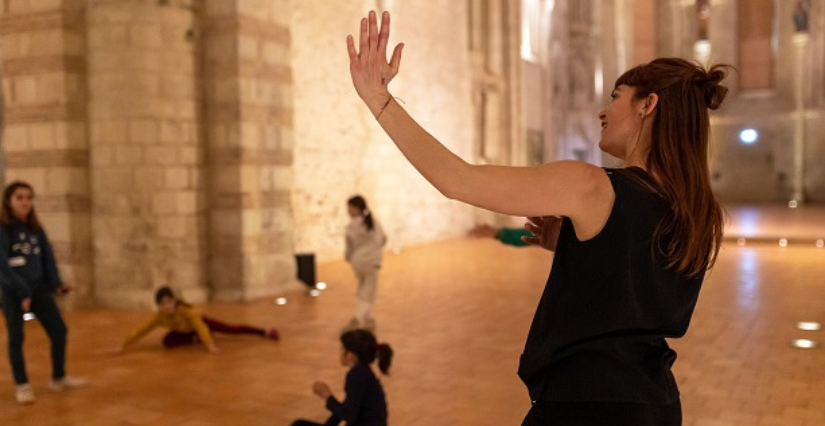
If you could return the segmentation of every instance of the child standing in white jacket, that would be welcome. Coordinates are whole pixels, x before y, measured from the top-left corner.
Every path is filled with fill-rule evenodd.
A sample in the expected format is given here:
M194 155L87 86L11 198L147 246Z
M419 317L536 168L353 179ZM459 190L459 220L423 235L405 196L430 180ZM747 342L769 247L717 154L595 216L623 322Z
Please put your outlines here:
M378 272L382 261L382 251L386 241L386 237L380 225L369 210L363 197L357 195L348 199L348 210L351 220L346 229L346 245L345 258L351 265L358 279L358 298L353 317L346 328L350 329L365 328L372 331L376 325L371 313L375 298Z

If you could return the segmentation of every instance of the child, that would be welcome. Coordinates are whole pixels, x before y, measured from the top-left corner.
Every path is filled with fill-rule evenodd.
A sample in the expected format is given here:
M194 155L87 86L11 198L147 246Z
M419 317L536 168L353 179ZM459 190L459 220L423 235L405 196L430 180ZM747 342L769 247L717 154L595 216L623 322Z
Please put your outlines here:
M167 348L171 348L199 343L203 344L209 352L215 353L219 351L213 340L210 332L219 332L229 334L250 334L257 335L278 341L279 337L277 329L273 328L268 331L258 328L242 325L229 325L203 315L199 313L189 304L177 298L169 287L161 287L156 291L155 300L159 310L146 324L131 333L116 353L121 353L130 345L136 342L155 328L161 326L171 329L163 339L163 345Z
M304 420L296 420L291 426L335 426L344 420L347 426L387 426L387 406L383 388L369 365L377 358L379 369L384 375L388 374L393 354L391 347L387 344L378 344L376 338L370 331L359 329L346 332L341 337L342 348L341 363L350 369L346 376L345 387L346 399L340 403L333 395L328 385L324 382L316 382L313 386L313 393L326 401L326 407L333 413L323 425Z
M28 183L17 181L8 185L4 191L2 207L0 211L0 287L2 291L2 309L5 317L8 334L8 353L16 386L16 399L21 404L31 404L36 399L28 380L23 353L24 329L24 313L33 313L46 331L51 343L52 377L49 386L54 392L85 387L88 383L85 379L65 375L65 353L67 341L67 328L54 299L54 294L67 294L72 288L61 280L52 248L35 211L33 203L34 190Z
M374 330L375 323L371 313L375 298L378 272L382 261L382 249L386 242L386 237L381 227L367 207L366 200L357 194L348 200L348 214L352 218L346 229L346 245L345 258L351 265L358 279L358 299L353 317L345 330L363 328Z

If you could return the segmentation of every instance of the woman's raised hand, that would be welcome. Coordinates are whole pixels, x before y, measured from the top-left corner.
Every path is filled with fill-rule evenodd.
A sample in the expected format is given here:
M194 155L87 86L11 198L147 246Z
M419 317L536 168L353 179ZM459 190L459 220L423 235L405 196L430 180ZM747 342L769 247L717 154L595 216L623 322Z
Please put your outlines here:
M390 12L383 12L380 33L377 24L377 19L375 11L370 11L368 18L363 18L360 25L359 46L357 50L352 34L347 37L347 46L350 59L350 70L353 83L358 94L370 109L374 116L378 115L392 97L388 90L388 83L398 74L404 43L397 44L390 59L387 63L387 48L390 31Z

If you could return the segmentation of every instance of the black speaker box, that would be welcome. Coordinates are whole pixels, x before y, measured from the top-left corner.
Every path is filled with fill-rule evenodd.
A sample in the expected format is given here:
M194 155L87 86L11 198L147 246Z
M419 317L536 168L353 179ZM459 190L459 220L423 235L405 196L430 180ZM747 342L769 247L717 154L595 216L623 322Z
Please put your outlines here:
M295 254L297 265L297 278L309 287L314 288L317 282L316 279L316 272L315 255L311 253L306 253L304 254Z

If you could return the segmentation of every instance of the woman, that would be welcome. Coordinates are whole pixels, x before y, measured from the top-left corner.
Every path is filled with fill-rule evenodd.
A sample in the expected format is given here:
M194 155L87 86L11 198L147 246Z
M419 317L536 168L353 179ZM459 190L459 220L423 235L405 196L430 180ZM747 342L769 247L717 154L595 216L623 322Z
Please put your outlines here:
M363 328L374 330L375 322L372 313L377 287L377 278L382 262L383 248L386 243L386 237L381 227L367 206L365 199L360 194L350 198L347 203L348 211L351 220L346 229L345 252L345 258L351 265L358 280L358 288L357 299L354 315L344 330Z
M53 252L44 230L38 219L33 205L34 191L29 184L22 182L13 182L6 187L3 196L3 205L0 211L0 286L2 290L2 306L8 332L8 352L16 386L16 399L20 404L34 403L34 393L28 381L22 347L24 336L24 313L33 313L46 331L51 343L52 377L49 387L55 391L85 387L87 383L84 379L65 375L65 355L67 328L54 299L53 293L65 294L72 288L61 281Z
M403 45L397 45L389 62L385 59L390 27L389 13L383 15L380 33L374 12L361 21L359 49L350 35L347 40L352 80L359 95L397 146L418 171L447 197L501 213L530 217L526 227L536 235L529 241L556 252L551 273L531 327L518 372L527 386L533 403L523 425L681 425L681 410L678 390L670 368L676 357L664 338L681 337L686 331L705 272L713 265L721 243L723 213L710 188L708 161L708 109L718 109L728 89L719 84L726 75L725 67L715 66L709 71L680 59L659 59L628 71L617 80L609 106L598 115L602 125L600 149L625 161L622 169L604 169L577 161L558 161L535 167L472 166L456 156L421 128L394 99L386 86L399 70Z

